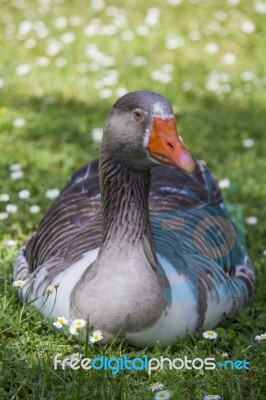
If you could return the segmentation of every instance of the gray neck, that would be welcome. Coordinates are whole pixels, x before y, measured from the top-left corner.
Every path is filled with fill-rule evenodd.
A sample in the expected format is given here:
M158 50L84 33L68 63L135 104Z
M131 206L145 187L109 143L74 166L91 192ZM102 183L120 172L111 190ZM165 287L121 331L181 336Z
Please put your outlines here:
M103 220L102 233L102 241L100 249L100 254L111 251L113 243L118 243L124 247L138 248L143 251L151 266L155 269L157 269L156 257L150 227L149 208L148 201L151 176L150 171L137 171L129 169L122 163L115 160L107 153L102 153L100 159L100 180L102 203Z

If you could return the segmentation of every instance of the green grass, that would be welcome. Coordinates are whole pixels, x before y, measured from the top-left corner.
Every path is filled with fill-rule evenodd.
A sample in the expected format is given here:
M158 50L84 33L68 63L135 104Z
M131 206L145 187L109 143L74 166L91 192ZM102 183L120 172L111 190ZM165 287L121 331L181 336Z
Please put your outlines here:
M9 193L9 203L18 205L18 211L0 223L0 281L1 287L0 308L1 312L0 331L0 398L17 400L104 399L153 399L149 384L160 380L170 392L173 399L201 399L208 393L219 394L223 400L266 399L264 366L266 350L265 343L254 342L255 335L265 332L266 303L265 286L266 282L265 257L262 253L266 246L265 203L266 191L266 119L265 16L255 12L253 1L243 0L235 7L222 0L183 1L178 7L158 0L149 5L138 0L130 2L117 1L115 15L124 15L125 24L120 26L114 36L97 35L88 37L83 34L85 26L97 18L100 24L113 24L112 10L113 3L107 0L105 8L96 12L87 1L52 1L46 10L42 2L15 0L2 0L0 6L0 94L0 193ZM245 225L248 250L256 272L255 294L251 306L245 310L233 321L225 321L217 327L218 339L213 342L203 340L200 332L186 340L178 340L173 348L135 349L124 343L110 346L96 345L85 350L90 357L102 355L109 357L159 357L179 358L215 357L218 362L223 352L228 352L232 360L245 359L250 362L251 371L222 370L206 371L189 370L155 371L149 377L146 371L123 371L114 376L110 371L53 370L53 356L58 353L66 355L79 351L84 354L85 348L69 338L59 335L49 321L42 318L32 305L21 305L12 286L12 269L18 249L37 227L40 219L52 202L45 197L46 189L63 187L67 178L76 168L97 156L99 145L93 141L91 134L93 128L102 126L112 104L122 90L132 91L142 89L156 91L167 97L173 104L180 131L188 149L196 158L205 160L218 179L228 178L237 190L227 198L227 202L241 204L244 217L255 216L259 219L255 226ZM152 6L162 9L159 23L145 36L135 35L132 41L123 40L124 31L136 32L137 27L144 24L147 9ZM91 65L95 61L86 57L86 46L95 44L103 54L114 57L113 66ZM76 34L74 43L63 45L59 53L53 56L47 55L46 50L52 37L60 42L67 31ZM24 36L19 33L19 26L24 20L41 21L49 30L47 37L39 38L41 25ZM164 83L151 79L151 73L166 64L172 65L171 82ZM165 47L166 40L171 35L183 37L185 41L182 47L170 50ZM21 163L25 176L17 180L10 179L10 164ZM103 79L109 70L119 71L118 81L112 86L104 86ZM216 92L206 89L206 83L212 71L217 71L219 75ZM251 34L242 32L241 23L252 20L256 28ZM31 71L24 75L16 75L16 67L23 64L31 65ZM223 63L223 55L234 52L237 61L230 65ZM205 45L210 42L220 46L214 55L204 51ZM66 17L68 25L58 29L54 24L58 17ZM134 65L134 57L146 56L147 64L139 67ZM32 195L26 200L18 199L18 191L28 189ZM247 138L254 139L255 145L249 149L242 147L242 141ZM13 120L21 117L25 119L25 125L20 128L13 127ZM30 214L29 207L36 204L42 208L40 214ZM38 57L46 57L49 63L46 67L37 65ZM100 98L104 88L112 89L107 98ZM192 31L200 32L199 41L191 40ZM253 72L249 80L245 80L244 70ZM13 247L7 247L7 239L16 240ZM0 201L0 213L5 211L6 203ZM80 17L79 24L74 26L73 16ZM66 65L60 68L55 65L65 61ZM80 72L85 65L87 72Z

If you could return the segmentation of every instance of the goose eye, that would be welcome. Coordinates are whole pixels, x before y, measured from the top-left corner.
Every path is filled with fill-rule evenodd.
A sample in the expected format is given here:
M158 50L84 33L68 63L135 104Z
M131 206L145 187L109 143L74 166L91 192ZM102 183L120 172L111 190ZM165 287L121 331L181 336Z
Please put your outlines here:
M142 112L138 110L134 110L133 113L133 117L136 122L142 122L144 120L144 116Z

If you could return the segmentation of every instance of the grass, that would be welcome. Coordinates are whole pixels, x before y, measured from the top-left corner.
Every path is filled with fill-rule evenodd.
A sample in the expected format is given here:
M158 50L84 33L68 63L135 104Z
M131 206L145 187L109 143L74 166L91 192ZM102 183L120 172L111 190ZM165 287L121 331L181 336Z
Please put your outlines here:
M0 48L1 54L0 77L0 193L10 194L9 203L17 205L19 211L0 222L0 281L1 287L0 308L1 312L0 333L0 398L17 400L74 399L150 399L154 397L149 388L152 382L161 381L171 391L172 399L202 399L208 393L219 394L223 400L266 399L264 366L266 349L265 342L258 343L253 340L257 334L265 332L266 302L265 288L266 280L264 249L266 244L265 214L266 176L265 144L266 124L265 16L255 11L255 3L243 0L233 7L232 1L212 0L184 2L175 6L165 2L153 1L152 6L161 9L160 21L146 30L138 27L152 23L151 17L145 20L149 5L137 0L127 3L118 0L115 5L107 0L105 7L97 9L84 0L43 2L16 0L2 0L0 6ZM153 90L165 95L173 104L179 127L187 147L196 158L205 160L218 179L228 178L236 190L227 198L227 202L241 204L244 217L257 216L257 225L245 225L247 246L256 272L255 294L251 306L245 310L233 321L225 321L217 327L218 339L212 342L203 339L200 332L184 340L178 340L173 348L135 349L126 344L108 346L97 344L86 349L70 338L59 335L49 321L42 318L32 305L21 305L12 286L12 269L18 249L37 227L40 219L52 202L45 197L46 189L63 187L67 178L76 168L97 156L99 144L92 139L92 128L101 127L112 104L124 90L131 91L140 89ZM214 357L220 362L222 352L227 352L232 360L248 360L251 370L171 370L155 371L149 376L146 371L122 371L115 375L111 371L53 370L53 357L58 353L65 355L80 351L83 355L85 351L92 358L102 355L108 357L158 357L181 358ZM113 25L117 23L117 31L112 36L104 35L102 26L94 36L86 36L83 31L87 25ZM22 179L10 180L10 165L21 163L24 174ZM184 44L172 50L164 46L170 39L182 44L182 39L174 40L175 35L184 39ZM256 29L248 34L241 29L246 21L252 21ZM32 195L26 200L18 199L18 192L27 188ZM207 43L217 43L217 52L212 54L205 51ZM32 69L23 75L17 73L17 67L26 64ZM243 148L242 141L248 138L254 139L254 147ZM20 128L13 126L16 118L24 118L26 124ZM41 213L30 214L29 207L36 204L40 206ZM225 64L227 53L234 53L235 63ZM65 43L71 35L63 36L69 32L75 33L74 42ZM0 213L5 212L6 202L0 202ZM15 241L12 247L6 245L9 238ZM96 46L107 58L94 52ZM92 59L87 57L94 50ZM110 78L118 73L118 79Z

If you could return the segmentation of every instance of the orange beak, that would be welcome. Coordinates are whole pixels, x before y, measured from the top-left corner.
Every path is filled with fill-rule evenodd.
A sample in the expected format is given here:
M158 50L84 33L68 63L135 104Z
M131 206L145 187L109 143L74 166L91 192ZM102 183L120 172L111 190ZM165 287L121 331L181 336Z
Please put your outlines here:
M196 166L194 161L190 155L186 150L182 142L177 133L176 127L176 123L175 119L164 120L160 118L156 117L153 120L153 126L150 135L150 139L148 144L146 148L151 158L162 164L166 164L174 166L182 169L188 172L193 172Z

